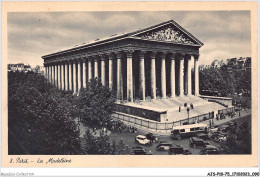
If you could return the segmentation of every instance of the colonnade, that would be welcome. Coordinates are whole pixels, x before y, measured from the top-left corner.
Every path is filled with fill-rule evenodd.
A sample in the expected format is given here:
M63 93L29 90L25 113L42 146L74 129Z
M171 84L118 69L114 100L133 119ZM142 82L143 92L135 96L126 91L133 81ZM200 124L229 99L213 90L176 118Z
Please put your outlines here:
M78 58L72 58L66 61L54 62L45 64L45 75L49 82L59 89L68 91L70 90L76 93L82 88L86 88L88 82L94 78L98 78L102 84L107 86L116 93L117 99L120 100L134 101L136 99L145 100L148 96L155 100L158 95L162 98L166 98L168 95L175 96L192 95L192 89L191 61L194 61L194 77L195 81L194 92L195 96L199 94L199 83L198 60L198 55L190 55L158 52L144 51L122 51L114 53L115 52L99 55L89 56ZM166 76L168 72L170 76Z

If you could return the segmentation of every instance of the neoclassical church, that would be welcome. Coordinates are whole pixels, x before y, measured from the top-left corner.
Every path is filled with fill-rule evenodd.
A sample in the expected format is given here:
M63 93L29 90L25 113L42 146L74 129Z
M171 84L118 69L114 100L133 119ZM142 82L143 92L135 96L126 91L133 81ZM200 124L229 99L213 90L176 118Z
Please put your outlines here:
M174 21L171 20L166 22L130 33L112 36L102 40L97 40L66 50L43 56L46 76L54 85L61 89L67 90L71 90L76 93L82 87L86 87L87 82L92 78L98 77L104 85L108 85L112 90L116 91L118 100L125 100L132 101L137 98L143 101L149 95L152 99L156 99L156 94L166 99L166 95L176 96L175 95L181 96L185 94L198 94L199 90L199 85L198 66L197 62L199 57L199 48L204 44ZM191 62L194 62L195 80L195 88L192 92L191 67Z
M83 89L92 78L96 78L100 79L101 83L109 87L115 94L118 100L124 101L124 106L129 106L133 111L121 108L126 113L139 111L135 109L140 109L152 112L163 112L177 109L185 103L192 103L203 102L199 96L199 74L198 70L199 50L203 43L182 27L173 20L171 20L147 28L124 34L116 34L104 39L98 39L92 42L82 44L72 48L43 56L46 78L54 85L58 88L64 90L70 90L76 93L83 87ZM177 120L170 118L170 114L163 116L148 117L142 113L142 115L134 115L162 122L164 121Z

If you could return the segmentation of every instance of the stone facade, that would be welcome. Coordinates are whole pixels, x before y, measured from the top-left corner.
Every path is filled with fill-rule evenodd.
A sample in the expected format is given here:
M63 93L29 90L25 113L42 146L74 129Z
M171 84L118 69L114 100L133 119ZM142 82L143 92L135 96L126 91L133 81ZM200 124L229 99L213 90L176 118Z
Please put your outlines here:
M126 34L118 35L102 40L97 40L93 42L62 51L43 56L45 69L46 77L51 83L60 89L65 90L70 90L76 93L83 87L84 89L91 78L97 78L115 92L118 100L125 100L132 102L135 100L144 100L148 98L155 99L159 96L163 98L169 96L173 97L192 94L199 95L199 79L198 70L199 48L204 44L172 20L151 27ZM191 62L194 62L195 85L192 91Z

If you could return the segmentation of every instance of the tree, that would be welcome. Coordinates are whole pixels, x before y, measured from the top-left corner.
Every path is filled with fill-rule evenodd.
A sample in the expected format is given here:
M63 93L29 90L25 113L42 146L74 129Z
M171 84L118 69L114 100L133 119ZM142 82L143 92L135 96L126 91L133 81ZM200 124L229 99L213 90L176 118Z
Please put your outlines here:
M122 139L117 143L114 139L112 140L106 135L98 136L100 137L95 137L91 134L89 130L87 130L84 136L84 141L83 139L82 147L83 149L85 154L89 154L110 155L125 155L130 154L130 148L124 144Z
M115 101L116 101L111 91L107 86L103 86L100 81L96 79L92 79L88 84L86 89L81 89L79 93L79 95L77 99L77 106L78 116L92 128L96 127L100 127L109 124L115 105Z
M9 134L8 145L9 154L76 154L80 153L80 148L79 133L76 127L75 121L71 115L71 111L72 107L70 102L68 101L69 93L60 91L47 82L45 78L32 72L25 73L15 72L8 72L8 136Z
M201 92L203 90L208 92L208 95L214 95L218 94L220 96L230 96L234 95L235 92L240 93L243 91L250 93L251 89L251 73L250 71L246 71L239 69L236 68L236 66L228 65L224 65L220 67L222 68L215 68L213 67L199 71L200 84L200 88ZM194 81L193 84L194 86Z
M227 137L227 141L225 142L221 142L221 147L225 150L232 154L251 154L251 130L248 123L247 122L243 122L239 127L239 129L238 130L236 126L232 126L229 131Z

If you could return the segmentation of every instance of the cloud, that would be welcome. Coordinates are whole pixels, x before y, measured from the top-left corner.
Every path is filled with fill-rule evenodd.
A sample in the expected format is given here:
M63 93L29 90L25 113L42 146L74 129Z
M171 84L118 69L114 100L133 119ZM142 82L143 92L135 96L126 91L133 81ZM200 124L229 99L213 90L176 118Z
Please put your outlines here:
M250 14L249 11L168 11L162 12L74 12L53 12L25 13L21 12L17 13L8 13L8 55L9 63L16 63L21 62L28 63L32 65L42 65L43 63L41 56L80 44L110 36L114 34L119 34L125 32L130 32L142 28L148 27L168 20L173 19L205 44L200 50L200 59L202 63L209 64L215 59L225 59L229 57L244 56L251 56Z

